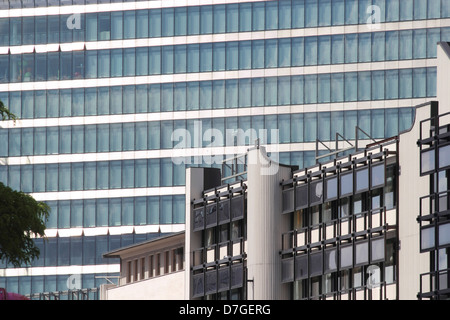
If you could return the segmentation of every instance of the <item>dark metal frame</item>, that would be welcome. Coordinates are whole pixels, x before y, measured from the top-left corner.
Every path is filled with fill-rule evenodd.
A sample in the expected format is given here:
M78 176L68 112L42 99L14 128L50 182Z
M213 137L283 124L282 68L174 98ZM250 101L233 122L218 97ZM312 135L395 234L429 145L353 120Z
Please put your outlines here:
M373 190L379 190L387 186L387 157L394 152L383 149L384 145L379 145L379 151L372 154L365 151L363 157L351 159L350 155L347 161L339 162L335 160L329 168L319 165L315 172L304 168L304 173L281 183L282 191L294 190L294 211L290 210L283 211L284 215L300 209L307 209L307 217L305 226L282 234L282 247L280 253L283 265L283 270L291 274L282 273L283 283L289 283L295 281L304 281L310 289L311 278L328 274L336 274L335 284L337 288L335 292L321 294L320 299L331 298L339 299L342 293L337 286L340 272L344 270L352 270L359 267L365 268L371 264L384 264L386 260L387 230L396 229L396 226L388 226L386 219L386 208L383 203L381 208L374 208L369 204L369 209L356 215L350 211L348 216L341 217L337 216L330 221L322 221L317 225L311 225L310 208L318 204L322 205L329 202L337 204L340 199L349 199L351 204L354 195L361 194L367 194L370 200ZM311 185L320 181L323 183L323 192L322 201L311 202ZM311 254L320 254L322 258L322 274L311 274ZM341 264L341 248L352 247L352 264L342 269ZM383 258L372 259L372 241L383 239ZM356 190L356 173L367 169L367 183L364 188ZM356 245L365 242L367 246L364 254L368 256L360 263L356 263ZM341 178L346 175L351 175L352 182L351 191L342 195ZM325 264L326 252L335 251L336 267L329 270ZM336 197L327 198L327 182L333 179L337 179L336 192ZM373 168L384 167L382 181L376 184L372 183ZM365 296L371 297L370 290L366 287L347 289L354 295L357 290L364 290ZM301 197L307 197L307 204L298 205L299 193L301 189L304 193ZM298 270L300 259L302 259L306 274L300 275ZM319 232L319 241L312 240L312 231ZM362 219L363 225L362 229L356 229L356 223L358 219ZM332 226L334 231L332 236L326 235L326 228ZM384 286L384 297L386 297L386 280L379 285ZM348 230L342 230L344 222L348 222ZM304 237L302 245L297 241L302 241L299 237ZM307 299L315 298L308 295ZM286 208L291 206L284 204Z
M227 225L229 229L234 221L244 221L241 227L243 230L246 217L246 191L247 187L242 180L239 186L229 184L203 191L202 198L192 201L193 211L198 210L203 210L203 226L192 229L195 232L202 232L202 246L193 250L192 255L191 279L195 288L200 289L192 294L192 298L201 298L207 295L215 295L230 291L234 289L241 288L245 291L246 270L245 266L246 256L244 244L245 242L245 233L242 229L242 236L236 239L229 239L225 241L221 241L218 237L218 232L215 232L214 243L207 247L204 242L206 230L216 230L216 228ZM233 215L232 201L237 201L241 211L239 215ZM242 280L233 285L233 269L243 273L238 278ZM227 219L222 219L219 206L224 204L228 214ZM220 287L222 277L228 273L228 287ZM233 246L238 242L240 250L238 255L233 255ZM215 215L212 220L208 221L208 209L213 210ZM207 261L208 251L214 250L213 260ZM222 257L224 246L226 255ZM195 287L195 281L201 287Z

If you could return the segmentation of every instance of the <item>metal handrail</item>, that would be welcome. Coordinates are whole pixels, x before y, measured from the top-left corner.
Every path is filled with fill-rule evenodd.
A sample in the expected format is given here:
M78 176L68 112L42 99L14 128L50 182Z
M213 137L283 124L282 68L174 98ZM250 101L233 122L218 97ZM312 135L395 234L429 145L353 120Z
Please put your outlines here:
M450 272L450 268L446 268L448 269L438 270L432 271L420 274L420 291L418 295L420 299L421 298L425 296L429 296L438 295L439 291L443 290L450 289L450 284L446 284L448 285L444 288L441 288L441 284L440 277L441 275L446 274L447 276L447 283L449 280ZM430 291L423 292L424 279L425 277L429 277L428 281L430 290Z

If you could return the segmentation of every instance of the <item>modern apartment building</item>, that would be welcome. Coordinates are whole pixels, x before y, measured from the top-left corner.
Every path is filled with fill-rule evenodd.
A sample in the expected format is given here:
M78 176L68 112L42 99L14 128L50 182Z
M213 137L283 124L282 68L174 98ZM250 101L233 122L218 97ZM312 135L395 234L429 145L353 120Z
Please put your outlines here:
M185 168L205 166L221 169L223 160L245 152L257 137L278 162L303 168L314 165L317 157L328 152L338 133L350 143L370 137L377 140L394 136L413 124L415 106L436 99L437 41L450 41L450 3L445 0L283 0L276 1L198 0L125 1L93 0L0 0L0 98L21 120L0 122L0 181L48 203L53 210L47 226L48 241L35 239L41 250L41 259L19 269L3 263L0 270L0 286L26 295L84 289L89 298L96 298L95 288L120 274L119 259L104 259L102 254L142 241L147 241L166 234L185 230L186 188ZM224 176L230 176L231 170L225 169Z

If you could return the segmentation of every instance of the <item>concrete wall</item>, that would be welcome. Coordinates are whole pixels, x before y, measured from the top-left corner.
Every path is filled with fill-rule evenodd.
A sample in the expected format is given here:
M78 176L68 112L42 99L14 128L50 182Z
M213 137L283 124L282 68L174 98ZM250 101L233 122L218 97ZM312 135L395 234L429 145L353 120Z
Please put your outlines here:
M262 300L289 299L289 286L281 283L281 259L279 252L281 245L281 234L289 229L289 218L282 215L282 197L280 183L283 179L290 178L291 169L277 164L268 160L264 148L249 150L248 161L248 169L247 220L247 241L246 250L248 254L247 260L248 272L248 280L253 282L248 284L248 300Z
M420 254L420 227L415 218L419 215L420 197L429 194L429 177L420 177L420 154L416 142L419 137L419 123L421 119L425 119L430 117L430 106L424 106L416 110L416 120L412 129L408 132L400 135L399 152L400 175L399 180L399 217L398 226L400 245L398 266L399 270L399 300L410 300L417 299L417 294L420 290L419 286L420 282L420 274L425 273L429 271L429 254L426 253Z
M184 299L185 289L185 273L184 270L177 272L153 278L132 283L117 287L108 287L105 291L105 300L180 300Z
M443 42L439 43L437 53L437 98L439 102L440 106L440 113L450 112L450 47L447 43Z
M420 150L416 143L420 136L420 121L431 117L431 106L424 106L416 109L415 123L410 131L400 135L399 154L399 159L401 174L399 180L399 236L400 242L399 261L399 300L417 299L417 294L420 290L420 274L430 272L430 253L420 253L420 229L416 219L420 212L420 197L430 194L430 184L429 176L420 177ZM450 112L450 46L446 43L439 43L437 51L437 99L439 103L439 114ZM423 126L423 132L428 132L430 123L426 122ZM441 125L449 119L448 118L441 118Z

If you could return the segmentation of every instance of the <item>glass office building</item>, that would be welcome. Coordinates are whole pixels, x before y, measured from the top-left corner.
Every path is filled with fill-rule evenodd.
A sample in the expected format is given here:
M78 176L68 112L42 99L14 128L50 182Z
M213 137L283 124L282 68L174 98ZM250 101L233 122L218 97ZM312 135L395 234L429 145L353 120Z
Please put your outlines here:
M355 140L356 125L375 139L390 137L410 127L414 118L413 107L436 98L436 43L450 40L450 2L446 0L281 0L277 1L201 0L195 2L184 0L133 1L101 0L0 0L0 99L21 120L0 122L0 181L15 189L30 193L38 200L47 202L53 210L47 225L48 242L36 238L42 256L31 265L16 269L4 262L0 266L0 287L24 294L94 288L119 274L119 263L113 259L103 259L102 254L123 246L185 229L185 169L189 166L221 166L220 161L210 162L211 154L221 159L240 153L257 138L278 152L280 163L306 167L315 163L317 141L334 143L336 131L350 141ZM252 133L241 139L229 138L227 132L239 130ZM261 129L279 129L276 137L264 133ZM173 135L180 128L183 135Z

